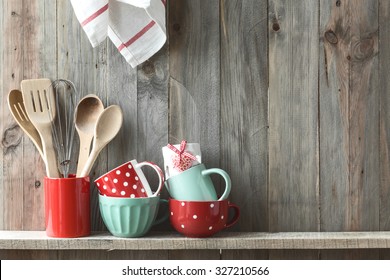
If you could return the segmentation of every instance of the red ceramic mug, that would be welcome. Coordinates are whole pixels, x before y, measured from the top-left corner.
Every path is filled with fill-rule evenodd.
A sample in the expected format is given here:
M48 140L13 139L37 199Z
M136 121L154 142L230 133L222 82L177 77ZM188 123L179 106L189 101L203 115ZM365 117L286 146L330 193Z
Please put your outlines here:
M76 177L71 174L69 178L54 178L44 177L45 212L46 234L51 237L60 237L67 238L87 236L90 234L90 181L89 177Z
M239 207L227 200L215 201L187 201L171 199L169 200L170 218L170 222L174 229L180 233L188 237L209 237L226 228L233 226L238 220L240 214ZM228 219L229 209L234 209L234 215L229 222Z
M94 181L101 195L113 197L120 197L124 198L127 197L131 198L150 197L159 195L162 189L164 181L164 176L162 170L154 163L146 161L139 163L134 159L115 168L101 176ZM153 193L151 188L144 174L141 169L144 166L152 167L157 174L159 179L157 190Z

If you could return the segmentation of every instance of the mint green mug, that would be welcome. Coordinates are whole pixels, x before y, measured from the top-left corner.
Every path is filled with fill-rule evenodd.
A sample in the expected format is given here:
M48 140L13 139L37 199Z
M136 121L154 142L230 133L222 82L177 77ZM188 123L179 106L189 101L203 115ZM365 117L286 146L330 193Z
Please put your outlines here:
M228 198L231 190L231 181L229 175L224 170L217 168L206 169L205 164L198 164L166 180L165 185L171 197L177 200L200 201L209 201L224 200ZM210 177L211 174L218 174L225 180L225 189L221 197L218 198L214 186Z
M140 237L146 234L151 228L153 226L161 223L168 219L168 211L165 211L163 216L156 220L156 219L160 204L167 204L168 200L160 199L159 196L140 198L128 198L103 196L99 194L99 206L101 215L104 223L112 235L119 237Z

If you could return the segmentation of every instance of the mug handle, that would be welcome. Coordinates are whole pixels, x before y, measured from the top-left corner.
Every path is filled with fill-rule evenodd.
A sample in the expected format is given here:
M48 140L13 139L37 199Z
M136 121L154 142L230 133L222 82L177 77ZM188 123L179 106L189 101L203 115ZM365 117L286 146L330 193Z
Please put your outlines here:
M228 228L232 226L237 223L238 219L240 215L240 211L239 207L235 204L229 202L228 205L228 209L229 209L233 208L234 212L234 215L231 221L228 222L225 226L225 228Z
M217 200L219 201L227 199L230 193L231 189L231 181L230 177L227 172L221 169L217 168L212 168L204 170L201 172L203 176L213 174L218 174L223 177L223 178L225 181L225 190L221 197Z
M165 180L164 184L166 189L168 190L169 193L169 187L168 180Z
M162 189L164 182L164 176L162 170L155 164L151 162L145 161L144 162L138 163L137 162L136 168L140 168L144 166L149 166L153 168L156 172L157 173L159 178L159 182L158 187L155 193L151 195L153 196L152 197L159 195Z
M160 224L168 219L169 215L168 211L165 211L164 215L158 219L153 222L153 226L156 225ZM161 204L168 204L168 201L165 199L160 199L159 202L160 206L159 204L159 209L161 209Z

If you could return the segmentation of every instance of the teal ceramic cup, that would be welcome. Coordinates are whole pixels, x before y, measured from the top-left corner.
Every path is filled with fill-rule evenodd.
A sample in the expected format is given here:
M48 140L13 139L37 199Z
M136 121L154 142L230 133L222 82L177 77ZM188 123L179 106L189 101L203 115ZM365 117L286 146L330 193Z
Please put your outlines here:
M200 201L209 201L224 200L228 198L231 190L231 181L229 175L224 170L217 168L206 169L205 164L199 164L188 169L176 175L169 178L165 183L167 189L171 197L177 200ZM210 177L211 174L218 174L225 180L225 188L223 193L219 199L214 186Z
M152 226L163 222L168 219L168 210L161 217L156 220L160 204L168 204L167 200L161 199L158 196L141 198L124 198L103 196L99 194L99 206L101 215L104 223L112 235L119 237L140 237L146 234L150 230Z

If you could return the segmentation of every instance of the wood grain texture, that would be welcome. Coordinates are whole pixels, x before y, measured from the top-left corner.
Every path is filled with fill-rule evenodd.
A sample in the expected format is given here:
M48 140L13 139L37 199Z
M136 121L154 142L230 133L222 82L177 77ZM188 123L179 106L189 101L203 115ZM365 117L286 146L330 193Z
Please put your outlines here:
M320 254L319 259L324 260L375 260L379 259L379 251L381 250L371 249L353 249L349 250L321 250Z
M390 230L390 205L389 201L390 193L390 156L389 152L390 144L390 81L387 74L390 72L390 27L388 23L390 22L390 1L381 0L379 3L379 52L378 56L379 66L379 87L378 89L380 97L380 176L381 187L380 192L380 230Z
M23 133L12 117L7 106L7 100L8 92L14 88L19 88L19 83L23 76L23 68L19 66L23 60L23 19L22 14L23 12L22 1L2 1L2 11L3 15L2 20L2 34L8 40L2 40L2 58L1 100L2 104L1 109L1 145L2 151L1 155L2 163L1 167L2 171L1 189L2 195L1 205L3 216L1 220L3 229L23 229L23 194L23 176L20 176L20 166L23 166Z
M318 191L318 166L317 121L318 110L317 106L318 56L318 34L317 29L312 27L318 26L318 1L302 1L296 2L275 0L269 2L270 7L269 55L270 59L269 112L270 133L269 140L269 231L314 231L319 230Z
M281 260L318 260L319 258L320 251L318 250L308 250L310 249L298 250L285 249L281 250L271 250L270 253L270 259Z
M379 66L379 87L378 89L380 97L380 135L379 139L380 143L380 203L379 224L380 230L390 230L390 205L389 201L390 193L390 156L389 152L390 142L390 98L389 94L390 90L390 82L388 78L390 59L390 50L388 46L390 45L390 27L388 23L390 20L390 1L380 0L379 3L379 18L378 22L379 30L378 62ZM379 254L381 259L390 259L390 250L380 250Z
M140 251L126 251L120 250L107 251L85 250L81 251L77 250L0 250L0 259L3 260L144 260L152 260L150 259L156 260L165 259L166 254L162 251L155 251L151 250L146 252Z
M0 249L9 250L123 250L146 250L163 250L170 251L170 256L174 255L176 250L189 250L187 258L191 258L191 252L196 255L203 254L195 250L234 250L248 250L253 253L253 250L260 250L271 249L273 254L279 254L280 259L292 254L297 258L309 259L314 257L303 254L299 254L300 250L314 250L309 253L318 258L317 249L390 249L390 232L290 232L270 233L248 232L221 232L211 237L205 238L188 238L173 232L151 232L141 238L117 238L106 232L93 232L89 237L75 238L47 238L45 231L0 231ZM214 256L214 251L210 256Z
M241 250L235 249L237 250L221 250L221 259L224 260L267 260L268 258L268 250Z
M390 250L388 249L379 249L379 259L384 260L390 260Z
M160 251L152 250L141 250L137 251L131 250L106 250L102 251L90 250L85 250L81 251L77 250L59 250L57 258L60 260L163 260L167 259L167 251L158 250Z
M7 65L4 89L4 105L8 93L11 89L20 88L20 80L25 79L54 76L56 70L55 61L56 38L54 26L45 27L45 22L56 22L56 14L40 12L48 10L56 10L56 3L52 1L30 1L25 3L20 1L15 1L6 5L7 13L4 34L9 39L4 47L5 57L4 65ZM9 174L5 174L4 191L5 196L11 198L4 201L6 212L4 228L44 229L44 217L42 180L45 174L43 163L34 145L23 133L19 134L20 128L14 124L4 129L3 144L7 149L9 158L4 160ZM4 120L14 122L7 110Z
M324 3L321 21L321 31L323 32L324 58L321 69L325 70L325 75L321 75L320 90L320 106L321 164L321 230L329 231L379 230L380 183L379 126L380 96L378 90L378 1L343 1L340 5ZM320 254L322 258L342 258L348 259L352 257L351 252L330 252L325 251ZM354 252L354 258L378 258L379 251L362 252Z
M378 86L378 1L343 1L340 7L333 3L326 23L321 23L324 36L324 55L327 63L322 65L327 74L321 76L320 122L321 148L321 186L322 230L379 230L379 186L380 182L379 155L379 95L377 90ZM327 140L338 139L332 142Z
M319 231L319 213L318 146L318 55L318 12L319 6L317 1L302 1L296 2L275 0L269 2L269 137L269 231ZM280 252L273 256L274 252L270 251L270 258L284 258ZM302 255L295 258L316 258L316 252L313 256Z
M332 28L331 26L327 26L332 13L334 17L340 18L347 15L347 6L343 0L343 5L337 6L335 2L321 1L321 10L320 29L322 33L322 48L320 52L320 95L319 99L320 107L320 175L321 197L321 230L328 231L338 231L343 230L346 220L345 202L348 198L349 172L349 135L348 130L343 128L348 126L348 119L345 117L348 110L347 96L349 91L349 74L350 70L347 59L348 53L348 49L336 47L339 43L335 33L348 28L348 21L342 21ZM347 36L344 31L341 35ZM346 44L342 43L340 38L340 44Z
M244 231L268 231L268 211L267 207L268 195L268 175L267 171L268 147L268 76L267 67L268 63L267 46L267 1L221 1L221 8L221 157L221 168L227 171L233 179L230 200L241 206L240 211L243 218L235 228Z
M200 143L202 154L202 161L209 167L219 167L220 151L218 144L220 140L220 55L219 46L220 42L219 35L219 1L193 1L171 0L169 4L169 18L168 28L170 36L169 49L170 90L169 101L170 110L169 119L169 143L173 144L180 143L184 138L189 142Z
M57 41L56 34L56 25L47 25L47 22L56 22L56 15L48 11L56 10L56 5L55 1L29 1L23 3L23 15L24 21L23 38L23 75L24 79L41 78L51 78L55 77L57 73L56 56ZM24 158L23 163L25 166L23 173L23 183L24 187L23 204L23 230L41 230L45 229L43 180L46 174L44 165L35 147L29 139L23 143L29 143L23 147L24 151ZM43 167L35 169L30 166L38 166ZM32 155L31 159L28 155Z
M3 260L54 260L58 259L58 253L57 251L49 250L0 250L0 259Z
M268 231L268 82L268 54L267 1L221 1L221 17L220 21L221 47L221 168L227 171L232 180L232 189L229 200L240 206L241 217L237 225L230 229L236 231ZM251 252L243 251L227 251L222 254L223 259L245 259L252 258L268 259L268 252L264 250Z
M195 250L177 250L169 251L168 254L170 260L217 260L221 259L220 250L199 249L201 250L193 249Z

